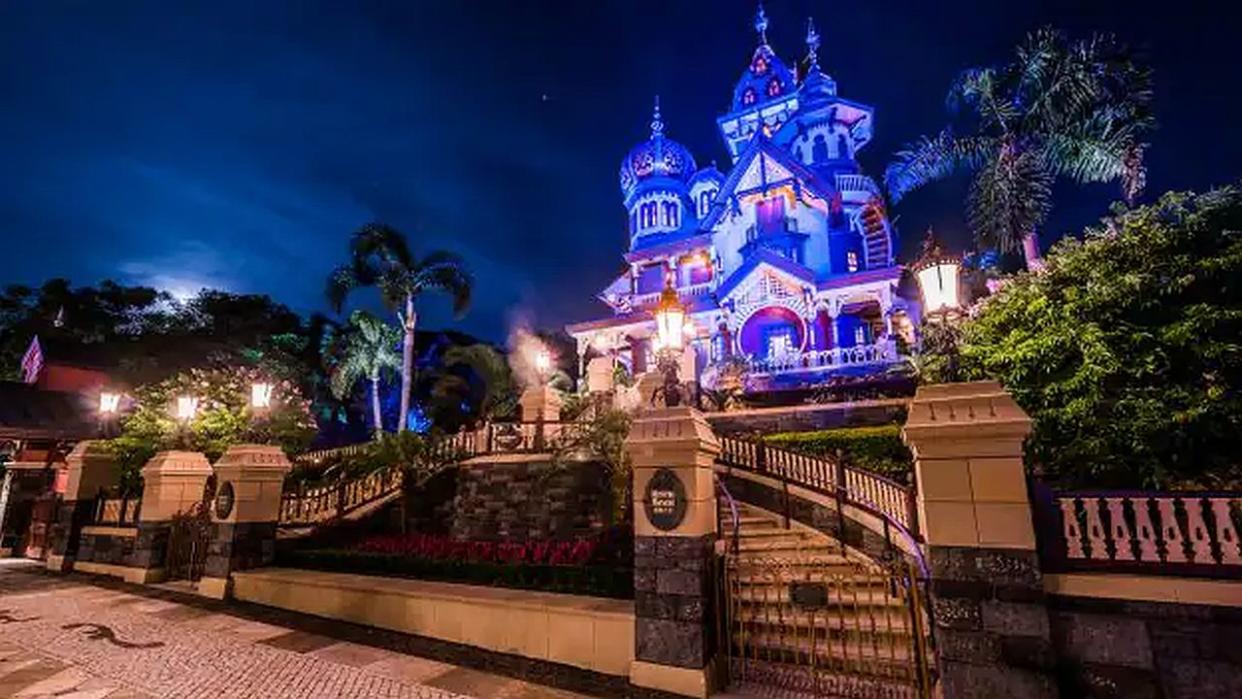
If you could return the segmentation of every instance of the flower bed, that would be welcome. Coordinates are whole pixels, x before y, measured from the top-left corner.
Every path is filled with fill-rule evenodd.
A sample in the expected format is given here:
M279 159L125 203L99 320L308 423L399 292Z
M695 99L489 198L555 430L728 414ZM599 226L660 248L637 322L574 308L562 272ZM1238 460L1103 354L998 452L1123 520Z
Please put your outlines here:
M632 542L624 531L617 529L593 538L551 541L511 542L461 541L440 535L420 534L375 536L364 539L349 548L295 550L282 552L279 565L310 569L371 574L626 599L633 597Z

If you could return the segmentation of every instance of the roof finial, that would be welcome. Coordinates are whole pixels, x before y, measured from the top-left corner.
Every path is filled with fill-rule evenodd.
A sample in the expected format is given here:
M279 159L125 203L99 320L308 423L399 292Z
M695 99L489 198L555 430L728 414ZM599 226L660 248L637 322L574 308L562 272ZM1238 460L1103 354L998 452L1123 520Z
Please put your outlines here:
M758 5L758 9L755 17L754 24L755 30L760 34L760 42L763 46L767 44L766 32L769 23L761 1Z
M816 31L812 17L808 19L808 27L806 37L806 42L808 49L808 61L810 70L818 70L818 58L817 53L820 46L820 34Z
M662 136L664 125L661 116L659 95L655 96L654 110L651 124L650 125L653 138Z

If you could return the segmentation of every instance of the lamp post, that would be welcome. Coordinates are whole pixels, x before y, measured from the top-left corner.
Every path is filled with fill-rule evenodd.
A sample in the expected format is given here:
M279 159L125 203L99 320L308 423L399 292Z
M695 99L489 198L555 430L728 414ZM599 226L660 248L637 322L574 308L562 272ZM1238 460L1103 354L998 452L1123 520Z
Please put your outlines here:
M666 407L674 407L682 404L683 392L678 374L684 345L686 311L670 281L666 283L654 313L657 333L656 340L657 368L663 378L663 384L658 390L662 395Z
M271 407L271 402L273 390L273 385L265 382L257 382L251 385L251 406L253 410L258 411L265 410Z
M99 406L100 430L103 437L108 438L112 437L112 427L119 410L121 394L113 391L109 391L105 390L100 393L99 400Z
M176 409L175 416L178 422L179 432L179 441L184 448L188 443L188 427L190 423L194 418L197 412L199 404L199 398L194 396L184 395L176 398Z
M960 285L961 259L946 252L935 237L933 230L929 227L924 240L921 254L910 267L918 281L923 299L924 315L930 320L939 322L956 319L961 312Z
M923 342L923 354L944 361L936 372L941 380L952 382L960 380L959 343L960 330L956 321L960 318L962 308L960 286L961 259L946 252L936 239L933 231L929 226L920 256L910 267L917 279L923 299L924 317Z

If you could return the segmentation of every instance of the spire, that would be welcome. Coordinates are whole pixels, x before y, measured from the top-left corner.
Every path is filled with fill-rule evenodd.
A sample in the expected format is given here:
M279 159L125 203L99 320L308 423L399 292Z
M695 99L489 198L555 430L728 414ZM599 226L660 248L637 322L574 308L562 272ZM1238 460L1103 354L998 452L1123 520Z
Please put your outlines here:
M820 34L816 31L812 17L808 19L808 25L806 37L806 42L808 50L808 73L819 70L818 59L817 53L820 46Z
M655 99L652 121L650 125L652 138L662 137L664 128L664 124L661 117L659 96L656 94Z
M769 23L762 4L760 1L754 21L754 27L760 38L760 44L764 45L768 44L766 34Z

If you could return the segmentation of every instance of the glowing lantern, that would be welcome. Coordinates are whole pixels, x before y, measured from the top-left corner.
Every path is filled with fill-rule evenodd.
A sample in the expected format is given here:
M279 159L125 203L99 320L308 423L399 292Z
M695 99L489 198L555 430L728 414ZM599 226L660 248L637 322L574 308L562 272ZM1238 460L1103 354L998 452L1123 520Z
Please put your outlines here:
M535 368L541 376L547 374L551 366L551 360L550 356L546 350L540 349L536 354L534 360Z
M683 348L686 325L686 311L671 283L666 283L666 287L661 294L660 299L654 314L657 327L657 348L661 350L679 351Z
M100 394L99 403L99 410L102 415L109 416L118 413L121 396L119 393L105 391Z
M959 290L960 259L945 253L929 228L923 244L923 250L920 256L911 267L918 281L923 298L924 310L928 318L947 318L956 315L960 310L961 304Z
M251 407L255 409L266 409L270 407L273 390L273 384L263 382L253 383L251 390Z
M194 418L199 406L199 398L191 396L181 396L177 398L177 406L176 415L178 419L187 422Z

